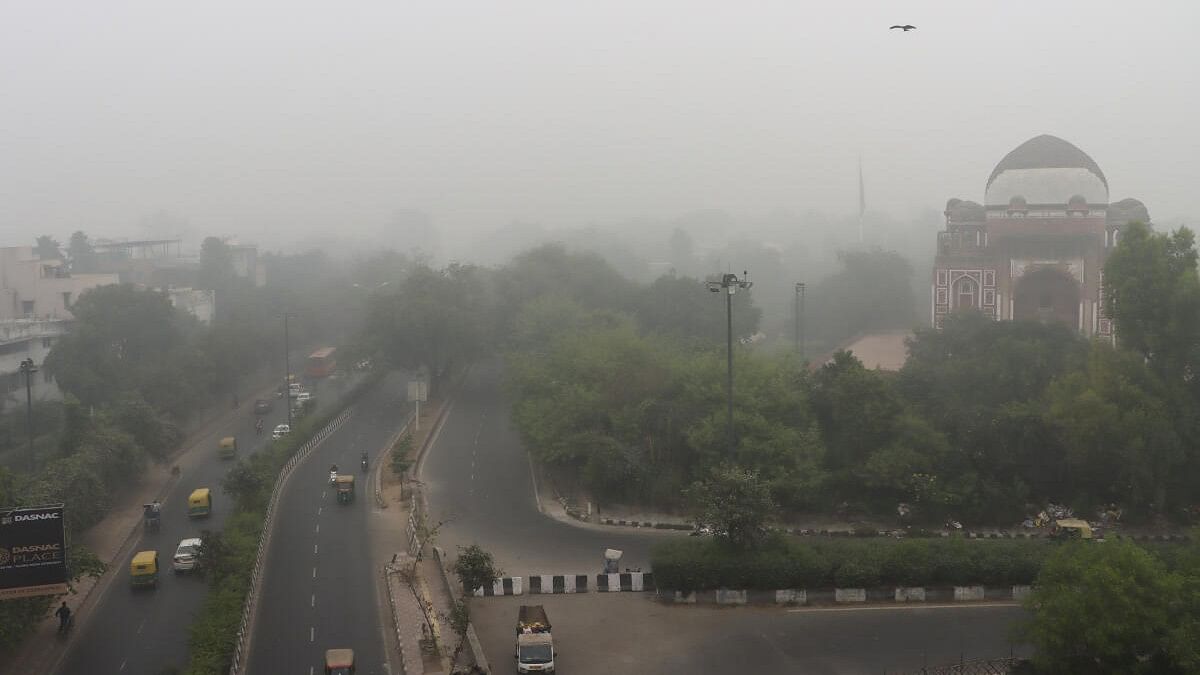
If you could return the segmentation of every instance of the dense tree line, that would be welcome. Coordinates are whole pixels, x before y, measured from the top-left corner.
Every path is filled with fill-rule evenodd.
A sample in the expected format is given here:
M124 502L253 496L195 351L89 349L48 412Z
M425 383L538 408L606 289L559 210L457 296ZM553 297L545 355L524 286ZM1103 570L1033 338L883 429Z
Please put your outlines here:
M723 314L696 280L666 280L645 286L621 281L595 261L547 247L528 254L555 264L500 269L496 275L523 275L507 317L515 421L534 455L600 498L681 507L684 489L730 464L750 469L768 485L775 504L787 511L840 508L893 515L898 501L913 505L917 517L1012 523L1026 513L1028 503L1065 501L1084 512L1115 501L1134 517L1180 515L1199 498L1200 444L1195 414L1200 302L1195 250L1188 230L1160 235L1133 223L1106 266L1106 311L1115 320L1120 341L1086 341L1064 326L994 321L969 313L950 317L942 331L919 330L910 343L910 359L898 374L871 371L846 352L811 372L793 357L737 348L735 372L735 446L725 441L723 346L703 317ZM737 296L734 305L744 307L739 335L753 326L752 297Z

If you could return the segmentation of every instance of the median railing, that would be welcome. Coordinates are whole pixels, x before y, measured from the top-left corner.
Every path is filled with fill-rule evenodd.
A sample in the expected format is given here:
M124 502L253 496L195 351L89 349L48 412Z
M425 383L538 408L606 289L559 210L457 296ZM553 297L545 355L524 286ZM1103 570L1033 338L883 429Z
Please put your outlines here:
M322 441L339 428L351 417L353 410L352 406L341 413L327 424L297 450L287 462L277 477L268 503L260 536L255 564L251 574L250 589L245 600L230 669L230 675L238 675L244 671L243 656L248 650L249 636L253 623L262 576L261 572L265 561L270 542L274 512L287 480L294 468L308 456Z

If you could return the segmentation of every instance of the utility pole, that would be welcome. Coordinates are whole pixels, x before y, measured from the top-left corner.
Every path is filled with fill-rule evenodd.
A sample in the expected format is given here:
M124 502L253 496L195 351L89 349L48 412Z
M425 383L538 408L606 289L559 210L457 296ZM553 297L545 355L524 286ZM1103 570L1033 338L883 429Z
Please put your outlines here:
M802 362L805 356L804 323L804 316L806 284L798 281L795 285L795 333L796 349L800 357Z
M290 431L293 420L291 392L290 351L289 328L289 319L296 314L288 312L283 312L282 315L284 323L284 343L285 371L284 402L287 412L287 422Z
M32 375L38 371L32 358L27 358L21 361L19 368L20 372L24 375L27 394L27 426L30 470L35 467L34 448L34 429L32 411L32 396L31 391Z
M726 295L727 326L727 416L728 436L730 459L734 457L736 450L736 442L734 428L733 401L733 341L732 318L732 297L738 288L745 289L751 288L753 283L747 279L748 274L745 270L741 279L731 273L727 273L721 276L720 280L711 280L706 282L706 286L711 292L716 293L724 291Z

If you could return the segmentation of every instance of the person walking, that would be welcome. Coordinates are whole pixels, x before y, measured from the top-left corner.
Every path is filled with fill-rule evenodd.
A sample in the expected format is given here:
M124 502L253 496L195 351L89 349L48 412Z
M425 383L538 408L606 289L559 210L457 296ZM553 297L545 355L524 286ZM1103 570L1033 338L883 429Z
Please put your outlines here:
M63 601L60 607L56 610L55 615L60 619L59 633L67 632L72 612L65 601Z

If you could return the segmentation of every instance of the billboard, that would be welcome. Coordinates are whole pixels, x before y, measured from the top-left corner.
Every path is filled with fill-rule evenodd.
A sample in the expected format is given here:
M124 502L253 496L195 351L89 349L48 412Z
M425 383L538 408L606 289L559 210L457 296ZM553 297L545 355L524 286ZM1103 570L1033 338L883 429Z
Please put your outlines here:
M66 546L64 528L64 508L62 504L0 510L0 600L43 595L67 593Z

